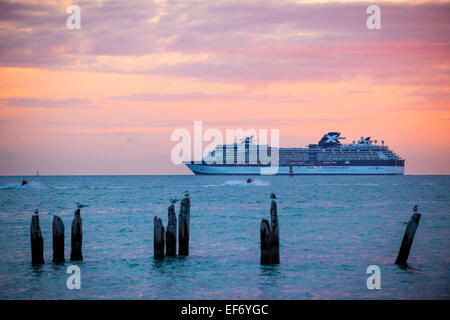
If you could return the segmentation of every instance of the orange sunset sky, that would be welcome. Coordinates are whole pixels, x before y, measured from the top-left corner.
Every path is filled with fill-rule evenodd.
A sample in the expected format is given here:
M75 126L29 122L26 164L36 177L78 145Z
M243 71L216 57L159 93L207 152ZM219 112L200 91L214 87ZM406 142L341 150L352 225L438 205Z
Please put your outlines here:
M2 1L0 8L0 175L33 175L38 168L42 175L78 174L189 174L187 167L171 164L170 151L176 143L169 140L172 130L179 128L192 129L194 120L202 120L204 128L231 128L280 129L280 146L304 146L318 141L326 131L339 131L350 142L366 135L381 140L406 159L405 170L406 174L450 174L450 98L449 94L450 30L450 3L446 1L233 1ZM368 4L378 4L381 9L381 30L369 30L366 26ZM66 9L72 3L81 7L81 30L68 30Z

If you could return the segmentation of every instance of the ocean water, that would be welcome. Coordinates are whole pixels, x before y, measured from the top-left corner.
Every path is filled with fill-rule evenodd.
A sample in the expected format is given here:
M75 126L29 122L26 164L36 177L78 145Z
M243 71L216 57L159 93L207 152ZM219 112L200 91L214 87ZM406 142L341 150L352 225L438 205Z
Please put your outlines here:
M245 183L247 177L215 176L42 176L27 178L31 183L23 187L19 186L23 177L0 177L0 299L450 299L450 176L327 176L257 177L251 186ZM170 198L181 199L186 190L190 191L191 203L190 256L167 258L157 262L153 257L153 216L158 215L167 225L167 209ZM66 260L70 254L70 226L77 201L90 204L82 210L84 261L74 263L81 268L81 290L69 290L66 286L67 277L66 268L73 263L52 264L52 218L56 213L65 223ZM276 266L259 266L259 226L262 218L269 219L270 197L273 191L277 196L280 231L280 248L281 264ZM408 221L416 203L422 216L409 257L407 270L394 264L405 229L404 221ZM46 265L31 266L29 231L32 213L35 208L40 208L40 224L44 239ZM381 270L381 290L367 290L368 265L378 265ZM178 214L179 201L175 207Z

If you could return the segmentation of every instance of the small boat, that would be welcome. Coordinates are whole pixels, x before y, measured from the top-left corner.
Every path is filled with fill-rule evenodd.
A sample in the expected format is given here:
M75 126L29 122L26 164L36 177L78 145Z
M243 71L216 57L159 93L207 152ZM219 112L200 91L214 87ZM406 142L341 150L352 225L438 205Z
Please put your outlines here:
M247 179L247 184L248 184L252 183L252 179L250 178Z
M28 183L28 181L26 180L22 180L22 182L21 186L27 185Z

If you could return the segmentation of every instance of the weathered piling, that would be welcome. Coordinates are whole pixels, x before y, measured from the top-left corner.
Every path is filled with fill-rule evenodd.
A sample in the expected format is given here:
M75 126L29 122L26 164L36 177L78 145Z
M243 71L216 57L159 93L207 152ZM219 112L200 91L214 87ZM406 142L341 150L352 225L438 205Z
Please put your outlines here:
M82 220L80 214L80 209L77 209L74 214L74 218L72 222L71 231L71 253L70 260L73 261L79 261L83 260L82 251Z
M162 223L162 220L156 216L154 218L154 257L157 258L164 258L165 237L164 227Z
M53 219L52 227L53 239L53 258L52 262L56 263L63 262L65 261L64 252L64 225L60 217L59 217L55 215Z
M270 217L271 215L271 263L274 264L279 264L280 262L279 245L279 228L277 212L277 205L274 199L271 202Z
M261 251L261 256L260 263L263 265L280 264L279 241L279 226L277 212L277 205L275 200L271 200L271 205L270 212L271 222L262 218L260 231ZM271 197L272 199L276 199L276 196L272 192Z
M260 232L261 250L261 256L260 261L261 265L270 265L271 263L271 233L269 221L265 219L264 218L261 222Z
M175 205L171 204L168 209L168 223L166 233L166 256L176 256L177 229L177 221L174 206Z
M422 214L418 213L417 214L418 208L416 205L414 208L414 213L411 217L407 225L398 255L395 264L406 265L407 261L415 234Z
M44 245L42 236L39 224L39 216L36 214L32 216L32 219L30 229L31 248L32 258L32 264L44 264Z
M182 201L180 206L179 221L179 256L189 256L189 243L190 221L190 200L188 195Z

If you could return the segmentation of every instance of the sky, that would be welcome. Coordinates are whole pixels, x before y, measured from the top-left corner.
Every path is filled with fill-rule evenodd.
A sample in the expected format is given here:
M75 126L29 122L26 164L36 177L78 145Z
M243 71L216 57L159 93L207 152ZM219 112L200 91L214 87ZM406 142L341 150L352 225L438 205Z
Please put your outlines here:
M0 175L33 175L38 168L41 175L86 174L189 174L188 168L171 162L171 150L177 144L170 139L173 131L182 127L193 132L193 120L202 120L204 128L233 129L280 129L280 146L302 146L318 142L326 132L339 131L350 142L363 136L381 140L406 160L405 169L406 174L450 174L450 1L311 1L277 0L153 1L8 1L0 0ZM368 30L366 9L372 3L381 8L381 29ZM72 30L66 27L67 9L73 3L81 8L81 28Z

